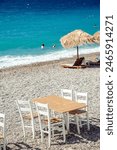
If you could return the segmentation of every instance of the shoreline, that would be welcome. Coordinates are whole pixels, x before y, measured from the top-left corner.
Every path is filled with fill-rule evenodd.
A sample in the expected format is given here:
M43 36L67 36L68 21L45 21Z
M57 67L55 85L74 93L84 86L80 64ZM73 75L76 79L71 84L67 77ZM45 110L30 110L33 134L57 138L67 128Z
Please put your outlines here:
M48 64L49 66L49 64L62 63L69 63L67 62L71 63L75 63L74 62L76 58L76 56L72 56L74 57L71 57L67 58L69 57L59 59L57 60L49 60L42 62L38 62L27 64L18 65L12 66L1 68L0 67L0 72L13 70L17 69L16 70L23 68L27 68L39 66L43 66ZM95 60L96 57L100 55L100 52L92 52L94 53L82 54L79 56L84 57L85 57L85 60Z

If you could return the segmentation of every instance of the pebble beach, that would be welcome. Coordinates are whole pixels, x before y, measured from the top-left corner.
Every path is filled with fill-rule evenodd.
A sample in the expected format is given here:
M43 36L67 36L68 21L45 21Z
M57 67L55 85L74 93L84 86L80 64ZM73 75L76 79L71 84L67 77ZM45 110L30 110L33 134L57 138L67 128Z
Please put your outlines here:
M66 135L66 143L63 143L61 136L56 136L52 141L51 150L99 150L100 148L100 68L95 66L96 67L88 67L84 69L72 69L62 68L60 64L70 63L74 63L75 57L72 58L68 58L60 60L53 61L40 63L30 64L30 65L11 67L13 68L0 69L0 112L4 112L6 115L6 127L7 147L11 150L46 150L48 146L47 140L48 140L47 136L45 137L44 144L41 144L40 140L40 135L38 119L35 122L36 136L34 141L32 137L31 131L27 131L25 141L23 138L23 133L19 113L15 101L18 100L28 100L32 101L32 99L45 96L52 95L56 95L61 96L61 92L60 90L65 88L80 92L88 92L89 112L89 116L91 129L88 132L86 126L81 127L81 133L79 136L76 131L76 125L70 125L70 133ZM86 60L95 60L96 57L99 56L99 53L94 53L85 55L84 55ZM33 110L35 111L35 105L32 103Z

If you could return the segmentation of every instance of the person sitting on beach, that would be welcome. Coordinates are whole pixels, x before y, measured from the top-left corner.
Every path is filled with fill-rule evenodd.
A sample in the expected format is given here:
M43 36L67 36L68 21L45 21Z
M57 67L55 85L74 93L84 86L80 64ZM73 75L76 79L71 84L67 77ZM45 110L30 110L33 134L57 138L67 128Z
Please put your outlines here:
M96 57L95 61L87 61L86 64L87 66L96 65L100 66L100 56L99 56L97 57Z
M100 56L97 56L96 59L97 62L100 63Z
M41 46L41 49L43 49L45 45L43 43Z

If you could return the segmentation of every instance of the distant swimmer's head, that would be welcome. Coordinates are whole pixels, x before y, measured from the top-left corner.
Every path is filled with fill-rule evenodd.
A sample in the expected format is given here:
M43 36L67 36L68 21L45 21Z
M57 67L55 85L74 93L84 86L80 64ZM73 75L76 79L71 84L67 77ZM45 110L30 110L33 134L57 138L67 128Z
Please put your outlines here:
M95 25L94 23L93 27L97 27L96 23Z
M41 46L42 50L43 49L45 45L43 43Z
M57 46L55 44L51 47L55 48Z

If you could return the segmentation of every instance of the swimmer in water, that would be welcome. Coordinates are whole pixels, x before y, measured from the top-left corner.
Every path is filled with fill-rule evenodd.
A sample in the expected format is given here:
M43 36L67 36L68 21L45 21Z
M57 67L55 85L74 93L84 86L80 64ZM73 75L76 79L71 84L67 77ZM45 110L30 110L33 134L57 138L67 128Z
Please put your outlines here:
M51 47L55 48L57 46L55 44Z
M41 46L41 49L43 49L45 45L43 43Z
M93 26L94 28L98 26L96 25L95 23Z

